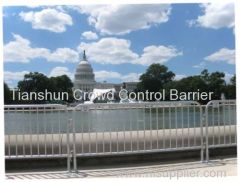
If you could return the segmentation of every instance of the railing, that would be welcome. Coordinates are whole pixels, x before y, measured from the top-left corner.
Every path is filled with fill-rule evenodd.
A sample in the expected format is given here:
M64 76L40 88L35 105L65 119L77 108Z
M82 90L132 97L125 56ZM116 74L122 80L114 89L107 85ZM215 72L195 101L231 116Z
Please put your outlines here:
M73 143L74 137L72 128L73 124L72 120L69 120L69 113L66 106L55 104L46 104L42 105L5 105L4 107L5 115L4 113L5 121L5 153L6 159L14 159L37 158L54 158L63 157L67 158L68 162L68 169L70 172L70 161L72 157L74 149Z
M71 109L61 105L5 105L5 155L6 159L45 158L68 158L67 166L70 172L70 160L73 159L74 171L77 171L77 156L84 156L131 154L187 150L199 150L201 161L204 161L204 151L206 151L206 160L209 161L209 148L236 145L236 101L212 101L203 107L198 102L192 101L184 102L163 102L108 104L83 104ZM202 109L205 108L205 116Z
M202 122L201 118L202 112L201 105L196 102L187 102L170 102L148 103L120 104L101 104L81 105L76 107L73 120L75 121L77 139L76 144L76 156L99 155L128 154L133 153L156 152L176 150L195 149L201 149L203 153L202 128Z
M206 106L205 110L206 116L205 122L206 128L206 139L205 137L206 145L206 160L209 161L209 148L213 148L231 146L236 146L237 144L237 136L236 115L236 101L234 100L213 100L215 101L210 101Z

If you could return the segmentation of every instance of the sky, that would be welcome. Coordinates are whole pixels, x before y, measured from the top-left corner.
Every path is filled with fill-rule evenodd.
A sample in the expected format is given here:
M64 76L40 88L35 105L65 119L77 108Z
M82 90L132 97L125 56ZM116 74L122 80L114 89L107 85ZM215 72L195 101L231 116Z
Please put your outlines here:
M92 65L95 75L95 79L100 82L104 81L118 83L129 81L138 81L141 74L145 72L149 65L153 63L159 63L164 65L176 74L176 80L192 75L198 75L205 67L210 72L219 71L224 72L226 81L228 81L235 73L235 35L234 4L228 4L217 3L213 4L167 4L123 5L100 5L68 6L12 6L3 8L3 34L4 46L3 50L4 64L4 80L11 87L17 86L17 82L23 78L24 74L37 71L43 73L49 77L66 74L74 81L74 72L82 57L83 50L86 50L87 59Z

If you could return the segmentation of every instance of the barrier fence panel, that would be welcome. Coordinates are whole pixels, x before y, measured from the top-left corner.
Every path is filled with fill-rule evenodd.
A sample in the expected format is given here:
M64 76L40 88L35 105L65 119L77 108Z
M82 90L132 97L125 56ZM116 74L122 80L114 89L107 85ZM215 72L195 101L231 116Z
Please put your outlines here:
M69 115L68 117L67 107L62 105L42 105L5 105L5 146L5 153L6 159L36 158L57 157L68 157L67 146L68 141L67 140L68 136L67 128L69 127L67 122Z
M205 106L201 106L198 102L192 101L134 103L88 104L81 104L72 109L66 106L55 104L51 105L47 104L41 105L5 105L4 113L5 121L5 159L12 159L39 158L58 158L63 157L67 158L67 167L70 172L72 162L74 171L77 172L77 156L84 156L108 155L121 154L135 154L140 153L193 150L200 150L200 155L202 162L204 159L204 150L206 154L206 160L209 161L209 148L233 146L237 146L236 119L236 101L232 100L223 100L219 101L211 101ZM203 115L203 107L205 110L205 115Z
M154 152L193 149L201 149L201 160L203 160L203 139L202 116L202 108L199 103L190 101L185 102L160 102L138 103L106 104L82 104L75 107L73 119L75 123L76 137L76 155L79 156L102 155L137 153Z
M213 100L215 101L211 101L206 105L205 109L206 115L205 123L206 127L206 160L209 161L209 148L225 147L230 146L235 146L237 145L237 141L236 110L236 101L234 100Z

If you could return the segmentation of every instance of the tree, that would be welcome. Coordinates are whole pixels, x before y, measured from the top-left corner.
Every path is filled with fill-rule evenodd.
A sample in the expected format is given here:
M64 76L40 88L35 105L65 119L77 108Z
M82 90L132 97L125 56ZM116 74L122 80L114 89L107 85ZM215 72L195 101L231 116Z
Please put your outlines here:
M45 91L45 89L51 90L51 85L48 77L41 73L35 72L30 72L29 74L25 74L23 80L18 82L18 87L21 91L30 92L41 92Z
M12 95L10 90L7 84L4 82L4 104L11 104L12 102Z
M206 69L201 72L201 77L207 86L207 92L213 92L212 99L215 100L219 99L221 98L221 94L224 93L225 89L225 79L224 81L225 74L222 72L214 72L210 74L208 73L208 69L207 71Z
M169 100L170 89L175 89L179 91L177 92L195 92L199 91L201 92L205 92L207 87L206 83L202 80L201 76L188 76L190 77L183 78L180 80L170 82L167 84L166 84L164 88L165 88L166 92L166 96Z
M175 75L173 72L170 71L169 72L167 67L163 65L157 64L153 64L149 66L146 72L140 76L140 82L137 86L137 90L141 91L145 91L147 90L151 92L157 92L161 90L165 84L172 81Z
M71 102L72 102L74 98L73 99L73 94L72 90L73 84L70 78L66 75L61 75L63 76L51 77L50 79L51 87L52 85L51 91L56 92L67 92L69 97L68 99L70 100L66 100L66 98L64 98L64 101Z
M236 75L235 75L230 79L230 82L227 86L226 84L225 93L227 99L236 99Z
M43 74L41 73L35 72L31 72L28 74L24 75L24 79L23 80L18 82L18 87L21 92L37 92L35 93L41 92L45 92L46 89L49 92L54 92L59 93L64 92L68 92L69 99L68 101L65 97L63 101L57 101L59 103L69 102L73 101L73 95L72 90L73 84L69 77L65 75L54 77L49 78ZM50 99L49 97L47 101L44 100L40 101L39 100L35 101L27 101L21 103L56 103L56 101L49 100Z
M230 80L231 85L236 86L236 73Z

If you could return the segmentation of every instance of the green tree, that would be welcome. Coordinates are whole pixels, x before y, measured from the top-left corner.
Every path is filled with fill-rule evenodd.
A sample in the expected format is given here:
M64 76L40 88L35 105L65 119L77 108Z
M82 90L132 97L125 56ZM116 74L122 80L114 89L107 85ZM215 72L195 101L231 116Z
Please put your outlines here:
M49 92L57 92L59 93L64 92L68 92L69 97L68 100L65 97L63 101L54 101L50 100L44 101L46 100L40 101L27 101L22 103L56 103L56 102L60 103L69 102L73 101L73 95L72 90L73 84L69 77L65 75L54 77L49 78L43 74L41 73L35 72L31 72L28 74L24 75L24 79L23 80L18 82L18 87L21 92L37 92L35 93L41 92L45 92L46 89Z
M7 84L4 82L4 104L11 104L12 102L12 95L10 90Z
M236 99L236 75L235 75L230 79L230 83L226 85L225 92L226 98L229 99Z
M201 76L188 76L190 77L182 78L181 80L169 82L170 83L166 84L164 88L165 88L166 92L166 96L169 100L170 89L175 89L179 91L177 92L197 92L197 91L201 92L206 91L206 87L207 87L206 83L202 80ZM193 98L190 99L193 100Z
M145 73L140 76L140 81L138 85L137 86L137 90L144 91L149 90L147 91L153 92L157 92L161 90L165 84L172 81L175 75L173 72L170 71L169 72L167 67L163 65L157 64L153 64L149 66Z
M25 74L23 80L18 82L18 87L21 91L30 92L41 92L45 91L45 89L51 90L51 84L48 77L41 73L35 72L30 72L29 74Z
M73 92L72 90L73 84L70 78L66 75L61 75L63 76L52 77L50 78L51 88L52 86L51 90L54 92L67 92L69 97L67 101L65 97L64 100L64 101L68 102L72 102L74 98L73 97Z
M213 92L212 99L216 100L221 98L221 94L225 92L225 79L224 81L225 74L222 72L214 72L210 74L206 69L201 72L201 76L203 80L207 86L207 91L209 92Z

